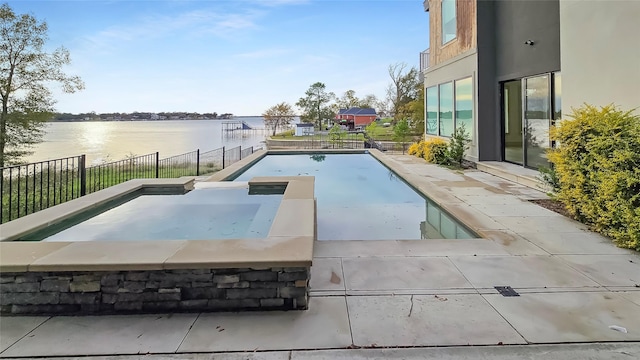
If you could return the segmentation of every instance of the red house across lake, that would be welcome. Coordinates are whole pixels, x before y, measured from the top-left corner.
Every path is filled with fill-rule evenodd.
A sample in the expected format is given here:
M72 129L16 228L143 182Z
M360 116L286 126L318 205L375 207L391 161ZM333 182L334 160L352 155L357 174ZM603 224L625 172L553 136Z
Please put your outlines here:
M337 115L336 114L335 122L340 125L345 125L349 130L353 130L357 128L363 128L371 123L376 120L377 116L375 109L371 108L363 108L353 107L348 109L340 109Z

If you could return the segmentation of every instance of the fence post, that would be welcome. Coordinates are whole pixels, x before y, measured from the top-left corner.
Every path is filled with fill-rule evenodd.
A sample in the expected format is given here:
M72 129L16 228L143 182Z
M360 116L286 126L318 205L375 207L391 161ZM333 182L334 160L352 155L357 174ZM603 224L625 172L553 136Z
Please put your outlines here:
M226 168L225 167L225 146L223 146L222 149L222 169Z
M255 147L251 146L251 154L255 153L254 152L254 148Z
M197 157L196 172L196 176L199 176L200 164L200 151L201 150L197 149Z
M155 177L158 178L159 178L159 152L156 152L155 155L156 164L155 165Z
M80 196L82 196L86 195L86 155L84 154L80 156L80 162L79 166L80 174Z
M240 154L239 157L241 161L242 158L242 148L240 145Z

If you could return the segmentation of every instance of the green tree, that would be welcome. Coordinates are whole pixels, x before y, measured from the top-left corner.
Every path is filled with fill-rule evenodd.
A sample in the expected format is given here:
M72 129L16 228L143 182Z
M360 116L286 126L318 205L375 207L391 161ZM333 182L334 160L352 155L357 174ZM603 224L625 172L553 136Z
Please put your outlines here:
M378 101L377 97L373 94L366 94L364 98L360 99L358 106L361 108L371 108L376 109L378 102Z
M396 124L394 128L393 139L397 142L401 144L403 153L404 155L405 149L405 145L409 140L411 136L411 130L408 123L406 119L400 119Z
M409 102L403 106L400 110L402 116L410 119L410 126L414 134L420 134L425 133L424 104L425 104L424 97L424 87L419 83L417 84L416 95L417 95L416 99Z
M272 136L275 136L278 129L281 129L290 124L294 120L295 116L291 105L285 102L283 102L273 106L265 111L262 115L264 118L265 127L272 130Z
M462 164L466 150L470 147L468 145L471 141L464 124L460 124L462 125L457 126L450 140L449 145L449 149L448 153L450 160L451 164L457 167L462 167Z
M354 107L359 107L360 105L360 98L359 100L357 96L355 96L355 91L353 90L347 90L340 98L336 99L336 105L338 109L348 109Z
M64 92L71 93L84 88L84 84L79 77L66 75L63 71L63 66L70 64L70 56L68 50L61 47L49 53L43 49L48 39L46 22L38 20L30 14L16 14L8 4L2 4L0 8L0 98L2 105L0 116L0 167L19 161L20 157L29 154L29 147L42 141L44 122L52 117L54 101L49 86L54 83L59 83Z
M346 131L342 129L339 125L336 124L330 129L329 134L330 141L332 144L334 149L335 148L342 148L343 144L343 137L345 136L346 132Z
M334 111L336 112L340 109L348 109L353 107L362 108L370 108L377 109L378 100L376 96L372 94L368 94L363 98L361 99L356 96L354 90L347 90L341 97L336 99L335 102Z
M387 100L390 106L390 110L394 117L394 121L396 122L403 118L406 114L403 113L403 108L410 102L417 99L417 91L419 83L418 71L414 66L407 70L407 65L404 63L398 63L389 65L388 72L392 82L387 88Z
M336 113L330 103L335 99L335 94L331 92L327 92L325 84L316 81L305 93L305 97L300 98L296 104L302 111L301 120L304 122L315 122L318 129L322 129L322 120L334 119Z

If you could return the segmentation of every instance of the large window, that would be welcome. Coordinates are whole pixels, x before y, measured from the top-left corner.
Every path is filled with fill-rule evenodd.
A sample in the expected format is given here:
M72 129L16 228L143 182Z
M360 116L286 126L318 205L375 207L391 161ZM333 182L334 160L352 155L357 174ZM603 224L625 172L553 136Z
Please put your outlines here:
M426 133L433 135L438 135L438 90L436 86L426 88Z
M454 127L453 112L453 107L454 103L453 98L453 83L450 82L439 85L439 135L449 137L453 134Z
M442 0L441 5L442 39L442 44L445 44L450 41L456 38L456 29L457 25L456 18L456 0Z
M466 133L473 139L473 106L472 77L455 81L455 121L456 127L464 126Z
M447 137L451 137L457 127L464 126L467 134L473 141L474 131L473 108L474 104L473 91L473 80L471 76L454 82L449 82L426 88L425 94L426 102L426 133L432 135L437 135Z

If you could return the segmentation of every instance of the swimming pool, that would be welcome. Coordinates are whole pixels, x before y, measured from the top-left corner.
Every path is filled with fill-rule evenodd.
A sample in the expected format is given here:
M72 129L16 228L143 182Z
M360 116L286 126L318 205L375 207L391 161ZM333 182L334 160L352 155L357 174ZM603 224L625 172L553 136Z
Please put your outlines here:
M63 241L114 241L175 240L208 240L266 238L282 199L282 193L265 195L259 194L249 194L249 185L245 183L229 188L197 188L185 194L161 195L143 195L137 196L112 208L87 219L71 219L57 226L51 227L44 232L33 234L22 240Z
M416 191L390 170L369 154L269 154L231 180L236 181L245 181L257 176L315 176L316 182L318 240L406 240L436 238L453 238L460 239L477 237L448 214L444 212L434 203Z

